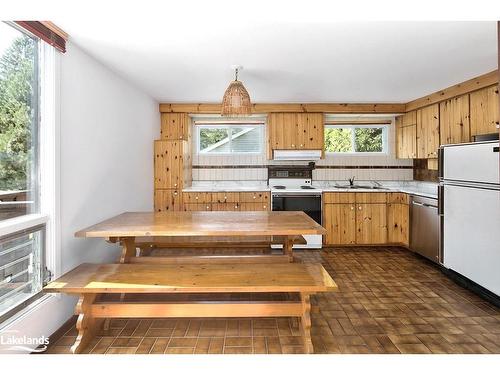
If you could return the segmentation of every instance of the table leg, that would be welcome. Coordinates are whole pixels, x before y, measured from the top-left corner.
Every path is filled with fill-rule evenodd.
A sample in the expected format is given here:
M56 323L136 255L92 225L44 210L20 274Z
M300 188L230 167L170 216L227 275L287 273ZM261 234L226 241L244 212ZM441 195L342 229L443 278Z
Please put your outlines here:
M121 239L122 249L122 253L120 259L120 263L129 263L129 259L136 256L136 255L135 237L125 237Z
M283 247L283 253L289 257L289 262L293 262L293 238L295 237L291 236L285 236Z
M314 350L312 342L311 333L311 321L310 312L311 308L310 301L310 295L306 293L301 293L302 308L301 325L302 336L303 336L305 352L308 354L314 353Z
M92 304L96 298L97 294L83 294L80 298L76 306L75 312L79 315L76 325L78 331L78 335L74 344L71 348L72 353L76 354L81 353L99 330L102 323L102 319L95 319L90 312Z

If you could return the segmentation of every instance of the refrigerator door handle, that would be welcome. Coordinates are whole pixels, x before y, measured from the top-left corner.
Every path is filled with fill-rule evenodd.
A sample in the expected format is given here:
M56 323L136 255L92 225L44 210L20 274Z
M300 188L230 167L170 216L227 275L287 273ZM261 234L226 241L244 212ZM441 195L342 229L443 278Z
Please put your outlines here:
M495 146L494 148L493 146L493 152L499 152L500 151L500 147L499 146Z
M439 180L442 180L444 177L444 148L442 147L441 146L438 150L438 176Z
M439 216L443 216L444 214L444 185L439 185L438 188L438 214Z

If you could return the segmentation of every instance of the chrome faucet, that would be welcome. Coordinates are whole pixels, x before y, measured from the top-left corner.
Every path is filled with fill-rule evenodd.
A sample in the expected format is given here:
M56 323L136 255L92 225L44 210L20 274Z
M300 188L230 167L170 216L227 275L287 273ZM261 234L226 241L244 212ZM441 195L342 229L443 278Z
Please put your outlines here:
M350 186L354 186L354 184L355 176L351 177L353 178L348 179L349 183Z
M377 181L372 181L372 184L377 187L382 187L382 184Z

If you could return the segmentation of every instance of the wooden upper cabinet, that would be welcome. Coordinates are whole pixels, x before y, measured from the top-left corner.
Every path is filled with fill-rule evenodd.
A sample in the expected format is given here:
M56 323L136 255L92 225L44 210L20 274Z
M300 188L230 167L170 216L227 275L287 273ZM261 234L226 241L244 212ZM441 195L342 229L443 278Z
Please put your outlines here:
M191 120L187 113L161 113L161 139L168 140L190 140L191 136Z
M191 159L189 142L185 141L175 141L157 140L154 144L154 185L155 189L181 189L186 186L189 186L191 182Z
M404 115L396 117L396 139L397 147L396 152L397 158L402 159L412 159L417 157L416 140L416 111L411 111Z
M471 136L483 134L497 133L500 119L499 110L498 86L494 85L474 92L470 94L470 120Z
M324 122L322 113L270 113L267 120L268 128L268 157L272 159L272 154L273 150L310 150L323 149L324 141Z
M437 158L437 152L440 144L439 133L439 104L435 104L417 110L416 122L417 122L416 132L417 158L422 159Z
M439 120L440 126L440 144L446 144L465 143L470 141L469 102L469 94L464 95L447 100L440 103L440 116Z

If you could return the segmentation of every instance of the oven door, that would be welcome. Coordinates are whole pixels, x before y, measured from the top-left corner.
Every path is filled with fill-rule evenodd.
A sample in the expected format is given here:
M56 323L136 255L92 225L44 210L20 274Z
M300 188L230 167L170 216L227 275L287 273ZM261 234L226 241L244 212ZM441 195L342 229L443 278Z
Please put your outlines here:
M322 224L322 215L321 211L322 203L320 194L272 194L272 211L303 211L320 225Z

